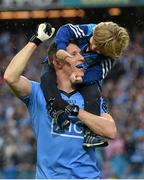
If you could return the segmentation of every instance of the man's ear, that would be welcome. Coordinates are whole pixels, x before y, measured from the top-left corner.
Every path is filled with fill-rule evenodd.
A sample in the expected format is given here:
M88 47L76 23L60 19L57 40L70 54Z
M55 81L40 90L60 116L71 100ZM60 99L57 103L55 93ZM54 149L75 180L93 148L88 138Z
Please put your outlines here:
M62 60L54 59L53 62L54 66L59 69L61 69L63 66L64 62Z

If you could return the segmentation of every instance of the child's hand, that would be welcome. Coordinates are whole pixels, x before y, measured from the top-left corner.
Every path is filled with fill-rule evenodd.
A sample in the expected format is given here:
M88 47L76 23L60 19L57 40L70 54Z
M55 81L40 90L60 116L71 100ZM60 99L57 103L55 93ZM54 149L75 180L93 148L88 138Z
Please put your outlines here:
M65 61L67 57L71 57L70 58L74 56L71 55L66 51L62 49L58 50L56 53L56 57L61 60Z

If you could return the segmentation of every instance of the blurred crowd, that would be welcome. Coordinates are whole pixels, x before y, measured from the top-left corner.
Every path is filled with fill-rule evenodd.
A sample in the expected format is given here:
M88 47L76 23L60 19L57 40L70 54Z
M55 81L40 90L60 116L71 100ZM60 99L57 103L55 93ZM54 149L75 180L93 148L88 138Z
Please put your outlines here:
M97 148L96 152L99 159L99 166L102 170L102 178L129 178L133 179L138 178L144 178L144 32L139 33L134 31L131 35L131 41L129 49L112 70L104 82L103 89L103 96L107 99L111 113L116 122L118 130L118 134L116 139L109 142L109 146L105 148ZM20 32L16 34L6 32L0 34L0 178L34 178L36 157L36 145L31 126L31 121L28 113L23 103L10 92L10 90L4 82L3 75L5 69L14 55L28 42L28 39L24 32ZM49 43L45 43L39 47L36 53L32 57L24 74L30 79L38 81L40 80L41 66L42 59L46 56L47 52L46 51Z

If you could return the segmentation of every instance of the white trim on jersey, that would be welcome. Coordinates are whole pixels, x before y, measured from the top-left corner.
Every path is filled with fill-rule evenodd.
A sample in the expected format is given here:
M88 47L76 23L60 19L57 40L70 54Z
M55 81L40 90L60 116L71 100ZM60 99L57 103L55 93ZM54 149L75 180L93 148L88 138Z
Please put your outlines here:
M75 29L77 32L80 38L82 37L81 33L77 27L78 26L74 25L71 24L72 27L75 28Z
M104 79L105 78L112 67L112 63L110 58L106 59L101 63L102 67L102 78Z
M109 66L108 60L105 61L106 66L106 70L105 77L107 76L109 69L108 65Z
M84 139L84 137L83 136L79 136L68 134L62 134L54 132L53 132L50 134L57 135L65 137L69 137L73 138Z
M104 62L101 63L102 67L102 79L104 79L105 70L104 63Z
M104 65L105 70L104 79L106 76L108 71L108 67L107 60L105 58Z
M82 34L82 36L85 36L85 34L83 30L81 29L80 28L77 24L76 26L77 28Z
M108 57L109 62L108 60L109 64L109 69L113 68L112 67L112 60L109 58Z
M72 29L78 39L79 36L81 39L81 34L77 29L76 27L71 24L69 24L70 28Z
M71 29L74 33L76 37L77 39L78 37L78 35L75 29L69 24L68 24Z
M85 36L85 35L82 29L80 29L78 25L76 25L68 24L71 29L74 33L76 37L76 38L80 38L84 36Z

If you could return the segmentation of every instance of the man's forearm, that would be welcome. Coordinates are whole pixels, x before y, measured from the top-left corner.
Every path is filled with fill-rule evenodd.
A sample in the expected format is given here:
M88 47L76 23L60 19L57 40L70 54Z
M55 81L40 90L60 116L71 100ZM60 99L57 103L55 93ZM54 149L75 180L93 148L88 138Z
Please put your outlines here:
M79 112L78 116L77 117L87 126L95 133L112 139L115 138L116 134L116 127L115 123L113 119L109 114L105 113L101 116L98 116L90 113L84 110L80 109Z
M11 82L13 82L17 81L23 72L31 56L36 49L38 47L33 43L29 42L18 54L16 54L8 66L5 72L5 76L9 76L8 77Z

